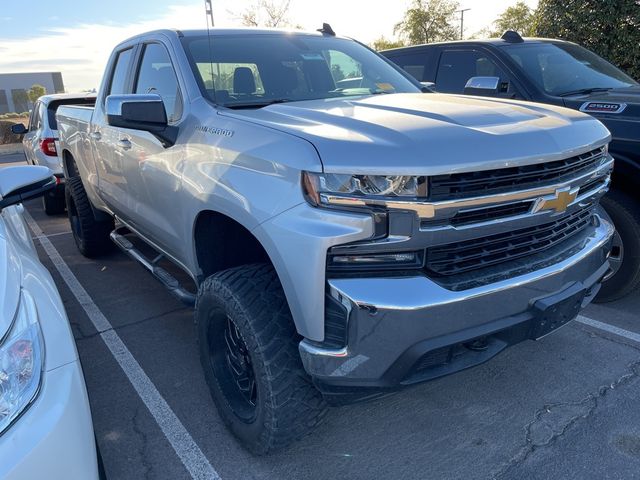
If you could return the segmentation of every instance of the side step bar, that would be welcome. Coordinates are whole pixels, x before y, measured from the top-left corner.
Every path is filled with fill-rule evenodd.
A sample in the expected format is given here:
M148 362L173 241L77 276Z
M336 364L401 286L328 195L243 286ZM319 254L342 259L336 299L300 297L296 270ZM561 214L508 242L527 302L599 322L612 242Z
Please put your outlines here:
M110 233L111 240L125 253L130 257L141 264L147 270L157 279L175 296L182 302L189 306L195 306L196 296L188 291L180 285L179 281L164 269L157 264L164 256L160 254L153 260L148 259L138 250L134 246L124 235L118 233L118 228Z

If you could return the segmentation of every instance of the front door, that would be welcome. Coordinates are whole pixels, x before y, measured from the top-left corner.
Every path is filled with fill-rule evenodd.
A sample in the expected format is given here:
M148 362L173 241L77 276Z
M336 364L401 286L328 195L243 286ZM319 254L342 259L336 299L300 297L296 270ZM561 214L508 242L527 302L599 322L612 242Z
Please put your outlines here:
M182 156L180 146L172 146L167 148L152 134L144 131L128 129L122 129L116 147L123 159L126 181L126 195L131 204L128 214L128 219L132 226L170 254L179 252L183 241L178 231L182 214L179 192L181 185ZM176 73L167 49L162 43L147 43L143 48L140 63L134 78L133 94L157 94L162 98L170 125L178 124L183 115L183 100Z

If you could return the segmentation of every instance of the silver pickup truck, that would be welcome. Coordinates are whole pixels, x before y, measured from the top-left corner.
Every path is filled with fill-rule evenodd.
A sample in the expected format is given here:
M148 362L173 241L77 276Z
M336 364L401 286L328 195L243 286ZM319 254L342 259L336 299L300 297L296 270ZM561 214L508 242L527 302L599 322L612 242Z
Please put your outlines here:
M255 453L268 453L302 436L323 418L327 406L370 398L480 364L514 343L543 336L572 320L596 293L607 270L612 226L598 214L598 200L608 189L613 161L606 149L611 136L599 121L574 110L514 101L423 93L420 84L361 43L337 36L327 27L312 33L257 30L157 31L139 35L118 45L112 55L94 108L61 106L57 115L67 188L68 213L77 247L88 257L104 254L114 243L146 267L183 301L194 304L201 361L211 394L224 421L245 446ZM162 256L185 270L199 288L194 295L157 263ZM134 246L141 239L159 253L152 261Z

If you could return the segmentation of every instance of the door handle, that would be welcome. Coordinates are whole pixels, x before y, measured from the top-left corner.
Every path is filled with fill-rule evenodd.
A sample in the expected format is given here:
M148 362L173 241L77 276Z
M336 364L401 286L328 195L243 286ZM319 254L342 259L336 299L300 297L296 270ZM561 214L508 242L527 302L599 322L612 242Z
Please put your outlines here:
M132 147L130 140L126 139L120 139L118 142L118 146L123 149L126 150L130 150Z
M93 140L98 141L101 139L101 134L99 131L95 131L90 133L90 136Z

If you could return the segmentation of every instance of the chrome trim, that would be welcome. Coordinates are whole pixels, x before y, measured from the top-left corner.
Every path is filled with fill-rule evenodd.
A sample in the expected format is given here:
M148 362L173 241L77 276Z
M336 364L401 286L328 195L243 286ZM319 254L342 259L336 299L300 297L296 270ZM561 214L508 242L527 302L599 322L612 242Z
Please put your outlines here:
M299 343L299 349L304 351L309 354L314 355L322 356L339 357L344 357L348 356L348 351L346 347L337 350L333 349L326 349L314 346L308 340L304 339Z
M564 182L552 185L500 194L437 202L405 201L371 198L357 198L323 193L319 194L323 203L334 206L353 207L377 206L393 210L414 211L420 219L430 219L451 217L463 209L476 208L484 206L499 205L525 200L536 200L541 197L547 197L567 188L579 187L588 180L604 175L613 169L614 159L607 153L608 160L589 172Z

